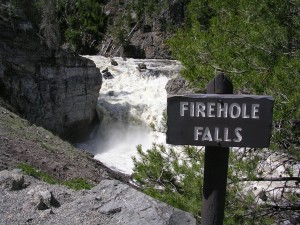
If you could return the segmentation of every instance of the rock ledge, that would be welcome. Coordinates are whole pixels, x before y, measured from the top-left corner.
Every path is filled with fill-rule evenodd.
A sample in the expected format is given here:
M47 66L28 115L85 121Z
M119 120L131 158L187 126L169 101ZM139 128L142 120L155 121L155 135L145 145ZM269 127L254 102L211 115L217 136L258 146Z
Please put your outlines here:
M56 224L75 225L90 224L113 225L117 224L132 225L195 225L196 221L190 214L158 201L138 191L119 181L111 179L105 179L92 189L77 192L60 185L50 185L27 175L23 175L20 170L9 171L5 170L0 172L0 197L1 201L0 220L0 224L34 224L49 225ZM21 176L26 184L23 188L17 190L13 190L9 188L16 178L18 181Z

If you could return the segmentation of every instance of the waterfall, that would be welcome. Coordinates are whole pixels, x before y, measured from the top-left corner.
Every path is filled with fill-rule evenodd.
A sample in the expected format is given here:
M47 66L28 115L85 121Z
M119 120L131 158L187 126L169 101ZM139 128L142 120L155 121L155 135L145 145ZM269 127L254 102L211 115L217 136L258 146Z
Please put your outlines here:
M101 122L98 133L91 142L93 146L91 150L95 157L109 167L113 169L131 175L133 166L132 156L137 156L136 146L141 145L144 150L151 148L152 143L161 143L165 144L165 138L163 120L163 114L166 109L167 99L167 94L165 90L165 86L168 80L176 76L179 72L182 66L179 62L174 60L154 59L136 59L116 57L112 59L119 65L112 65L111 59L101 56L84 56L94 61L96 65L103 73L104 77L102 87L100 91L97 107L97 112Z

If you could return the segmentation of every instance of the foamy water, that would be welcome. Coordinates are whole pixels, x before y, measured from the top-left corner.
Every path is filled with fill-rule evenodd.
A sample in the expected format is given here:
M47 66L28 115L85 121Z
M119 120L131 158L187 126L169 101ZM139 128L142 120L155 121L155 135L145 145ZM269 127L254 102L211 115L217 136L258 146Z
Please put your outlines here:
M97 111L100 117L103 117L96 146L94 149L95 158L99 160L111 168L131 175L133 166L132 157L137 155L136 146L141 145L144 150L151 148L152 143L165 143L165 134L162 132L163 128L163 113L166 109L167 99L167 94L165 90L165 86L169 79L177 75L182 67L180 63L174 60L136 59L124 59L119 57L113 58L119 65L113 66L109 58L98 56L84 56L93 60L98 68L102 71L107 68L109 72L113 75L113 79L104 79L98 100ZM144 63L147 69L143 70L138 69L139 63Z

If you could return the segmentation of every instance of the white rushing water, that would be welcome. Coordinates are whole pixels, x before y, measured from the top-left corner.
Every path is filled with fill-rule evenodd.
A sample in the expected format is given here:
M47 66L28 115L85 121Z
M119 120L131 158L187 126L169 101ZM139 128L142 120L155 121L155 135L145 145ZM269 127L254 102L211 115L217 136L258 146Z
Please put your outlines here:
M93 153L95 154L95 158L99 160L109 167L127 174L131 174L133 166L132 156L137 156L136 146L141 145L144 150L151 148L152 143L165 143L165 134L162 132L163 128L163 113L166 109L167 95L165 90L165 86L168 80L177 75L182 67L178 61L171 60L145 59L125 59L118 57L113 59L119 64L114 67L111 63L111 59L101 56L84 56L93 60L101 72L107 68L114 78L110 79L103 79L103 83L100 92L97 108L98 113L103 119L101 123L100 132L94 141ZM138 64L145 64L147 69L138 69Z

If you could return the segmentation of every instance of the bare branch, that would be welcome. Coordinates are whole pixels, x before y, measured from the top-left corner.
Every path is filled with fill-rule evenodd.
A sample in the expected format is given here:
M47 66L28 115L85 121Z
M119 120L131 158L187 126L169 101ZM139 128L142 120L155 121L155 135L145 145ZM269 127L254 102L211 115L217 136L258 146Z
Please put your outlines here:
M242 178L238 180L239 182L250 181L296 181L300 182L300 177L258 177L250 179L248 178Z

